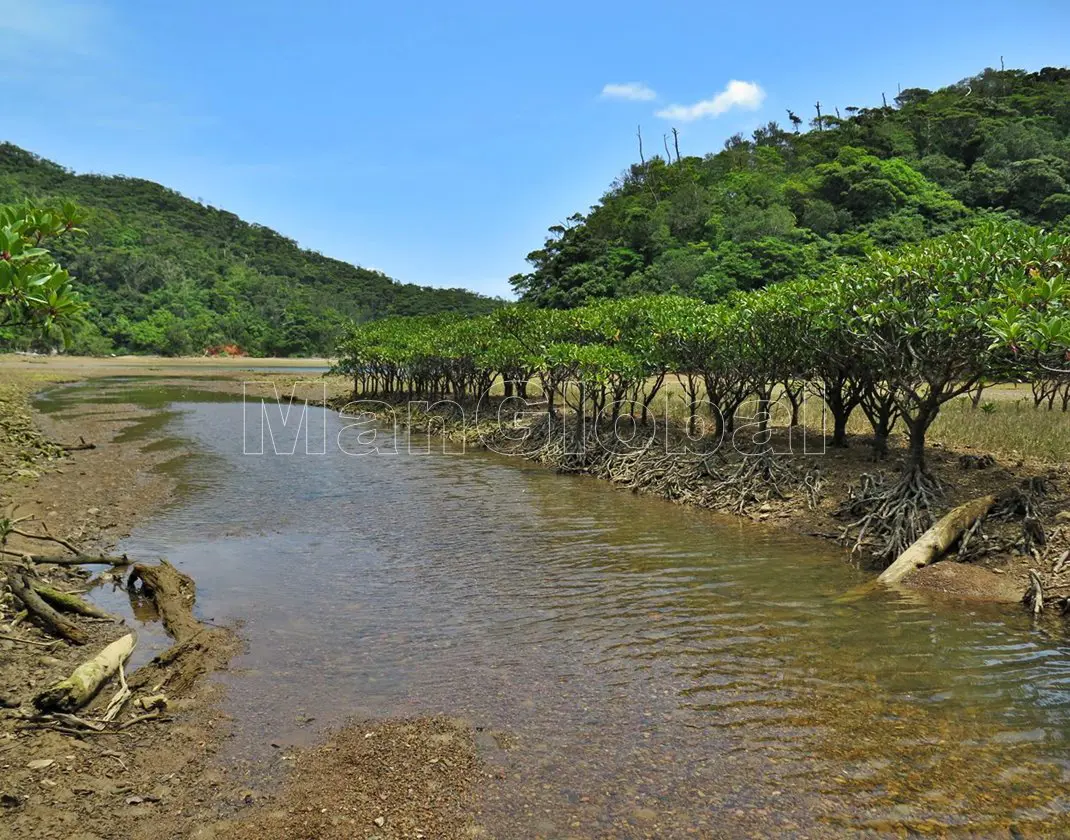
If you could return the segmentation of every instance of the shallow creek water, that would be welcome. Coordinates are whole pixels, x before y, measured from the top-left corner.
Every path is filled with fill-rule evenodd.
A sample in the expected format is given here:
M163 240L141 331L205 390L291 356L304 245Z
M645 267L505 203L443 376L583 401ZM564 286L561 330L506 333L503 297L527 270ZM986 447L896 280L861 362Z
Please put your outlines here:
M231 757L264 758L274 743L302 742L351 715L392 716L427 712L462 716L484 731L477 740L495 777L479 787L480 820L492 837L732 837L951 832L1006 837L1070 833L1070 642L1012 607L954 605L884 592L853 600L840 597L867 579L830 545L624 492L597 480L569 477L488 453L348 456L333 444L342 422L327 416L327 455L243 455L243 405L222 397L137 380L56 389L41 407L71 413L106 410L107 402L134 402L158 411L153 429L194 448L176 467L185 491L174 506L141 524L120 548L142 558L165 556L196 579L200 614L218 622L239 622L250 647L229 675L227 708L237 722Z

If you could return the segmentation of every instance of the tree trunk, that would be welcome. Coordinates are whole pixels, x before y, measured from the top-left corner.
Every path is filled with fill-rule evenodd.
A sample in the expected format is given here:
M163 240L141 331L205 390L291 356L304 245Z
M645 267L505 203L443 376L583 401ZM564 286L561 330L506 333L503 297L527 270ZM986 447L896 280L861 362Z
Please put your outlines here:
M927 432L938 412L938 407L930 404L925 404L919 411L913 420L908 422L909 440L907 468L913 467L925 472L925 448Z
M762 393L760 390L757 397L756 412L756 416L758 423L758 434L764 436L768 430L770 416L771 388L769 392Z
M887 424L883 424L883 429L875 431L873 438L872 445L873 459L879 461L887 460L889 453L888 439L889 435Z
M830 384L827 380L822 394L825 404L833 416L833 433L832 446L838 448L844 448L848 447L847 434L847 426L851 415L860 402L861 396L861 389L846 376L841 375L834 378Z
M866 395L862 397L860 404L873 430L873 454L875 460L884 460L888 454L888 439L896 418L896 410L894 402L890 394L882 393L873 386Z
M841 411L833 410L834 423L832 445L838 448L845 448L848 446L847 439L847 426L849 415Z

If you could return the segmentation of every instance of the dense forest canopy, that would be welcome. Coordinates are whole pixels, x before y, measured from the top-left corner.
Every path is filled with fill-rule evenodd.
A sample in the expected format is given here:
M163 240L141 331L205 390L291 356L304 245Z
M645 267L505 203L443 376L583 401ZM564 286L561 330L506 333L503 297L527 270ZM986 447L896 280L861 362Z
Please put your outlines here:
M1070 210L1070 68L1046 68L1038 72L990 69L941 90L904 89L891 104L873 107L824 108L801 133L803 119L789 110L787 129L772 121L748 137L733 136L721 152L703 157L648 158L630 168L586 215L577 214L552 229L544 247L527 256L533 270L510 281L523 301L555 308L580 306L592 299L669 292L715 301L735 290L748 290L786 279L820 276L823 263L834 257L851 259L958 230L984 216L996 214L1051 228L1068 225Z
M263 226L245 222L232 213L200 204L157 184L139 179L76 174L8 143L0 145L0 204L16 204L28 199L45 206L76 202L85 234L62 237L51 244L57 260L73 275L89 309L73 330L69 350L86 353L125 351L196 355L213 346L236 345L249 354L302 355L330 353L345 323L395 315L450 313L473 315L491 311L501 302L461 289L439 289L400 283L377 271L358 267L299 248L295 242ZM0 345L19 346L31 339L26 332L0 327Z

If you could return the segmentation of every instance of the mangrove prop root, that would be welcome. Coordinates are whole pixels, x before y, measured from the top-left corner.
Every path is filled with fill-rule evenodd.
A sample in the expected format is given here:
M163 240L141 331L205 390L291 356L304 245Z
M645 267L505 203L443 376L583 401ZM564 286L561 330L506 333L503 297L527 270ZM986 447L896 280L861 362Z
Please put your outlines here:
M770 447L744 457L734 470L711 487L712 494L725 500L729 507L739 514L743 514L750 505L767 503L773 499L786 500L792 492L800 487L806 487L811 500L815 500L820 485L812 475L802 476L796 467L786 458L776 455Z
M995 496L988 495L959 506L952 510L932 526L905 551L879 576L878 580L886 585L897 583L913 571L931 563L943 556L957 540L976 526L984 517L996 502Z
M33 705L40 711L72 712L84 706L92 699L103 684L114 675L133 651L136 641L135 635L131 633L111 643L90 660L78 666L71 675L33 698Z
M1023 599L1023 603L1030 607L1035 617L1040 615L1044 608L1044 589L1039 573L1030 567L1029 572L1030 586Z
M713 509L730 508L740 512L774 498L785 499L797 491L805 492L808 506L815 508L820 497L822 479L817 471L802 473L790 459L774 454L771 449L748 454L732 465L721 451L705 453L684 448L679 451L664 451L663 441L651 437L644 443L616 444L604 428L599 432L591 424L581 430L572 417L565 420L543 421L524 428L512 427L506 430L494 426L472 430L464 436L466 441L488 446L503 454L517 455L555 468L561 473L583 473L621 485L631 490Z
M942 491L937 481L921 469L908 469L891 488L886 486L883 476L863 475L859 489L853 491L840 512L861 516L857 520L846 526L841 533L841 541L850 545L852 552L858 552L868 545L874 557L879 561L887 563L902 555L932 524L931 510Z
M8 584L11 590L23 603L31 614L52 633L80 646L88 641L88 636L83 630L49 606L34 590L28 579L23 574L13 573L8 576Z

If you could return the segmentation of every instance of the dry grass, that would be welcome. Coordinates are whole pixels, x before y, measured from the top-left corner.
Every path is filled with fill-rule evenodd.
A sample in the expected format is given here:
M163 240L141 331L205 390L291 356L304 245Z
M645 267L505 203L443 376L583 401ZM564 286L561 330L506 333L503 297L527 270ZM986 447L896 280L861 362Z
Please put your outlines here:
M930 439L958 448L968 448L1016 459L1033 460L1048 463L1070 463L1070 414L1057 409L1035 408L1027 391L1025 396L1013 399L1001 394L990 400L983 399L981 408L974 409L967 399L958 399L946 406L934 424Z

